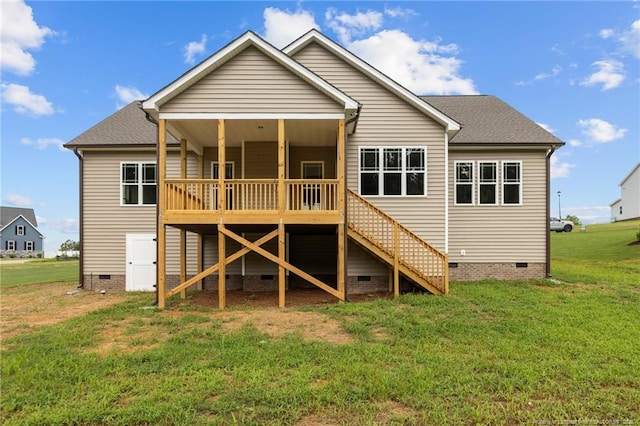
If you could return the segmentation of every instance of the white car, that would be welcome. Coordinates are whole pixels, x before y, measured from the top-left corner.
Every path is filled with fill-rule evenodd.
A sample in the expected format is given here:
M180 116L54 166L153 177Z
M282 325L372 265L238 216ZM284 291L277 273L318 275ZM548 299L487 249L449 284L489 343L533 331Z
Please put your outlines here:
M563 232L569 232L573 231L574 223L568 220L564 220L552 217L551 219L550 217L550 231Z

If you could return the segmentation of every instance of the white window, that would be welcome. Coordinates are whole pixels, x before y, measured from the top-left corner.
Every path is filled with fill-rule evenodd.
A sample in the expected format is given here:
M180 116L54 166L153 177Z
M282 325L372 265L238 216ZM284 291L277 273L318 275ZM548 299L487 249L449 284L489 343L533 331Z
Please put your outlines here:
M225 179L234 179L234 162L226 162L225 165ZM212 179L218 179L219 177L219 163L217 162L212 162L211 165L211 173Z
M25 235L25 226L23 225L16 225L16 235L21 235L21 236Z
M472 205L474 197L474 178L473 174L474 170L473 166L475 165L470 161L457 161L455 164L455 204L465 204Z
M25 251L33 251L34 249L34 241L25 241Z
M520 161L504 161L502 164L502 203L506 205L517 205L522 204L522 179L521 174L522 165Z
M7 240L6 243L6 250L11 251L15 251L16 249L16 241L12 240Z
M496 162L478 162L478 176L479 180L478 185L478 202L482 205L495 205L498 201L497 195L498 171Z
M378 148L368 147L360 149L359 164L359 186L361 195L408 196L423 196L427 194L426 187L426 147L382 147Z
M156 163L121 163L121 205L152 205L156 204Z

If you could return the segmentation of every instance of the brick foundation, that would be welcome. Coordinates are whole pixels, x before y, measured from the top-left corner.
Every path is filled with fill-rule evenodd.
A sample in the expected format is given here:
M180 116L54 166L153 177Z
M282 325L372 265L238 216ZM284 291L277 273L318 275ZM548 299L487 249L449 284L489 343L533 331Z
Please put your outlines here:
M456 267L450 264L449 273L450 281L475 281L487 279L509 280L526 279L540 279L546 277L546 263L529 263L524 267L517 267L517 263L458 263Z

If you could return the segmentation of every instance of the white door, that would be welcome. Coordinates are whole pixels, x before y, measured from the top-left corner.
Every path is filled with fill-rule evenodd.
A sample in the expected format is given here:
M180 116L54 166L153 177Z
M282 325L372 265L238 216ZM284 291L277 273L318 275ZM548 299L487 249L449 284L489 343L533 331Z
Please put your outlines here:
M155 291L156 277L156 247L155 234L126 234L126 291Z

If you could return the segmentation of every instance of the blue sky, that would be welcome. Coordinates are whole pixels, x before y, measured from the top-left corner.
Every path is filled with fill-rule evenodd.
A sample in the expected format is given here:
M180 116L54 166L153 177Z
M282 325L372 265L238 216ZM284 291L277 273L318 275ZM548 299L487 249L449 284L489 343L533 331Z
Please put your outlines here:
M1 109L1 205L34 207L49 251L56 250L65 239L78 239L78 159L60 146L134 99L150 95L249 29L281 48L314 26L417 94L491 94L499 97L568 143L553 156L551 215L558 215L557 190L562 192L562 215L574 214L589 223L609 221L609 204L619 197L618 183L640 160L640 4L636 2L252 2L2 2Z

